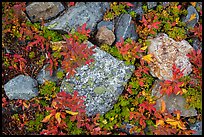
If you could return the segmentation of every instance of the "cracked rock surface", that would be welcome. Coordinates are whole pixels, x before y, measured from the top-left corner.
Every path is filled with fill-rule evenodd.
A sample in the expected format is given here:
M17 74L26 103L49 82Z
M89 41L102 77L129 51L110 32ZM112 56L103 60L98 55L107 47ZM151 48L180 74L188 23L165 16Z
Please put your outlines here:
M150 68L150 74L151 72L152 76L157 77L161 80L171 80L173 75L172 72L172 67L175 62L176 66L177 67L181 70L185 69L184 70L183 72L184 76L185 76L190 74L192 70L191 64L188 57L185 55L190 52L193 48L186 40L183 40L179 42L174 41L171 37L170 39L167 34L161 33L156 37L152 39L148 39L151 43L149 47L148 48L148 54L153 54L154 58L152 59L154 60L153 62L149 64Z
M12 79L5 84L4 87L5 92L9 99L23 99L28 100L38 95L38 91L37 87L38 85L37 81L29 76L22 75L18 75L18 76Z
M65 78L62 82L60 89L64 91L69 92L78 91L79 95L81 96L85 96L86 98L85 97L86 112L88 116L92 116L98 113L103 114L110 110L116 102L119 96L122 92L128 80L131 76L134 70L135 69L133 65L127 65L122 61L120 61L109 54L101 50L97 47L93 50L96 52L93 56L95 61L93 62L89 65L85 65L79 68L77 68L77 72L74 76L69 79ZM88 47L93 46L93 44L89 42L88 43Z
M172 94L169 96L166 94L162 96L162 94L160 94L160 90L161 88L160 83L159 85L160 80L156 80L154 83L152 91L152 95L153 95L159 98L160 99L157 99L155 107L158 110L160 110L161 106L161 100L163 99L165 102L167 111L170 113L173 113L174 110L179 110L181 112L181 116L189 117L192 116L196 116L197 114L197 110L196 112L195 108L186 109L185 106L186 102L184 97L181 95Z

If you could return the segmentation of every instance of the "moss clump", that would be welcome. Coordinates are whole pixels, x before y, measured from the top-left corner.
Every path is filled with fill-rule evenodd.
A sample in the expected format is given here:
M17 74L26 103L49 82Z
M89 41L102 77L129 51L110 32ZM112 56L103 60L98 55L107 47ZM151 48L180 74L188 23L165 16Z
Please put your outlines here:
M108 90L103 86L98 86L100 87L96 87L94 90L95 93L97 94L101 94L105 92L106 91Z

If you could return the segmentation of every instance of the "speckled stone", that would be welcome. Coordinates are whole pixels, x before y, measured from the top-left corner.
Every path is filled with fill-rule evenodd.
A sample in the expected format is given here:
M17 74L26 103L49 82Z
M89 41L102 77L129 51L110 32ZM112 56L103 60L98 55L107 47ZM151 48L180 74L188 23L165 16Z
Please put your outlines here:
M81 67L76 69L78 71L77 72L74 76L69 79L65 78L62 82L60 89L65 91L68 92L72 92L75 90L79 92L79 95L87 97L85 98L86 112L89 117L98 113L103 114L110 110L116 102L120 94L123 92L124 86L127 82L134 70L135 69L133 65L125 65L125 63L115 58L108 53L99 49L97 46L93 51L97 52L92 55L95 61L89 65L85 65ZM87 42L89 47L93 46L93 44L89 42Z
M18 75L18 76L12 79L5 84L4 87L5 92L9 99L23 99L28 100L38 95L38 91L37 87L38 85L37 81L29 76L22 75Z
M62 31L69 32L73 29L77 29L78 27L84 25L82 24L86 23L86 29L91 29L89 30L93 31L96 29L97 23L101 21L105 12L105 10L111 5L107 2L88 2L85 4L80 2L76 5L71 7L66 11L65 10L64 14L53 20L45 24L49 29L53 30L57 30Z
M183 19L183 23L184 21L187 25L187 27L192 27L193 28L198 21L199 19L199 15L197 11L193 6L189 6L187 9L188 13L187 16ZM194 15L195 13L195 18L193 20L189 21L192 15Z
M167 34L161 33L154 38L148 39L151 43L148 47L148 54L152 54L154 56L153 61L154 62L149 63L150 68L150 72L152 75L153 76L158 78L161 80L171 80L173 75L172 72L172 67L174 63L175 63L177 67L181 70L185 69L183 72L184 76L188 75L191 73L192 69L191 64L188 57L185 55L188 53L192 50L193 50L193 47L185 40L184 40L177 42L171 38L169 38Z
M160 80L156 80L153 85L152 91L152 95L157 97L159 98L156 102L155 108L158 110L162 109L161 108L161 100L163 99L165 102L167 111L170 113L173 113L174 110L178 110L181 111L181 116L188 117L192 116L196 116L197 115L197 111L193 108L187 109L185 107L186 103L185 99L182 95L178 94L180 95L173 94L173 93L169 96L166 94L162 96L162 94L160 94L160 91L161 87L159 83L160 82L161 82Z
M153 8L157 6L157 2L147 2L147 6L149 10L150 9Z

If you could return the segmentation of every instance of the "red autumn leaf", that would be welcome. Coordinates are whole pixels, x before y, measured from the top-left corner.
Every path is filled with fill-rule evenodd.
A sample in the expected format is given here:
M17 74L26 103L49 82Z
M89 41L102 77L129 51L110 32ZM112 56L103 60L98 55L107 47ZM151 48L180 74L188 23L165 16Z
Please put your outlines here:
M41 122L46 123L50 120L49 119L54 115L50 114L44 118Z
M69 2L69 4L68 2L69 6L74 6L75 4L75 2Z
M151 113L153 112L151 111L155 112L156 110L155 106L154 108L155 103L153 104L151 104L147 101L145 101L138 106L142 107L147 110Z
M140 118L139 122L142 127L145 128L146 126L146 121L145 123L144 119Z
M160 27L158 25L162 22L155 22L150 25L148 25L149 30L150 29L153 28L158 29Z
M142 19L140 22L144 24L144 26L147 26L148 23L143 14Z
M123 3L129 7L134 7L134 5L129 2L125 2Z

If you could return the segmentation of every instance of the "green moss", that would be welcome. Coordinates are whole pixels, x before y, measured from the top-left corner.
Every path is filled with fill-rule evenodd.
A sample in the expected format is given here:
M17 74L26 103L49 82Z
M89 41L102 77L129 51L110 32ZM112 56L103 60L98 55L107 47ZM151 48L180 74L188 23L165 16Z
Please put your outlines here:
M73 86L72 84L68 83L65 85L65 87L67 90L65 91L72 92L74 91Z
M87 83L89 87L93 87L94 85L93 79L91 78L90 78Z
M57 74L57 78L62 79L65 75L63 71L58 71Z
M56 83L51 81L47 81L41 86L40 87L39 92L40 96L51 98L56 96L56 95L60 90L60 88L56 86Z
M95 93L97 94L101 94L105 92L106 91L108 90L103 86L98 86L100 87L96 87L94 90Z

